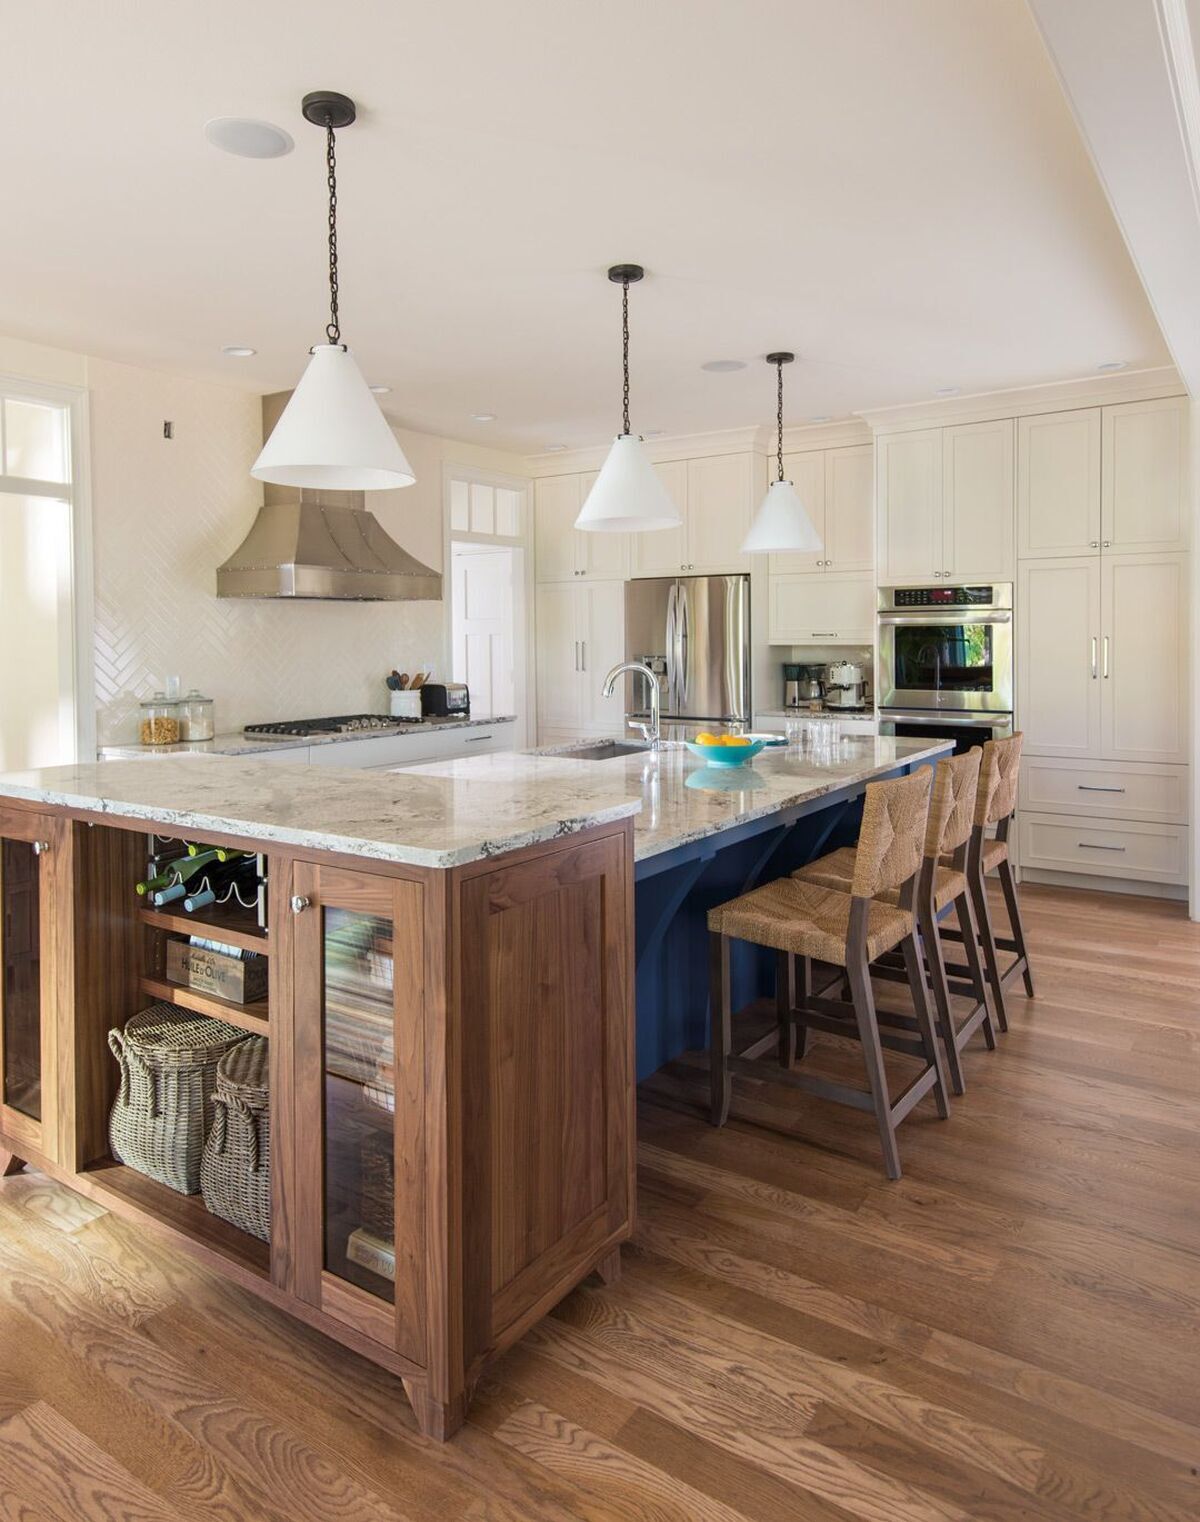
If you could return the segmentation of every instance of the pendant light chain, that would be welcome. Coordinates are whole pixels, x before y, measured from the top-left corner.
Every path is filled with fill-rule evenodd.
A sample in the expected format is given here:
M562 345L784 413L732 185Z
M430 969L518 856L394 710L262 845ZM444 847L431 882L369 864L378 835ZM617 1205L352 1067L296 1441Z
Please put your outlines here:
M784 478L783 447L783 363L779 360L777 367L777 456L778 480L782 482Z
M629 282L627 278L622 284L623 358L623 435L629 435L631 431L630 422L630 378L629 355Z
M335 345L340 343L339 307L338 300L338 259L336 214L337 204L335 134L331 119L326 116L327 146L327 180L329 197L328 210L329 277L330 293L330 320L327 325L326 332L329 343Z

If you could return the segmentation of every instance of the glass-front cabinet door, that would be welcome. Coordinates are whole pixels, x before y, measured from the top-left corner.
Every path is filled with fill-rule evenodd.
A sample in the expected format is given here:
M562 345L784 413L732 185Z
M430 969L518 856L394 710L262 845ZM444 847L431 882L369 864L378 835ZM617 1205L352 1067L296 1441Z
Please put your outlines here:
M295 1245L296 1292L321 1309L419 1362L423 1354L424 1238L423 1064L424 1052L422 885L402 879L297 861L293 870L296 1214L301 1234Z
M19 1156L21 1145L57 1161L57 1116L55 1103L57 1022L56 1018L55 935L70 907L63 901L56 906L56 867L68 836L65 822L46 816L0 807L0 1129Z

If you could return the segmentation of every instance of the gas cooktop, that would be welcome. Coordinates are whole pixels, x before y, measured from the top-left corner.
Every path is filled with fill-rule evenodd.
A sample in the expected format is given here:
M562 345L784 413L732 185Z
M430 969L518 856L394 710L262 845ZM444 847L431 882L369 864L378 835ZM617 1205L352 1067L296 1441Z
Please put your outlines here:
M243 733L250 738L307 737L332 734L350 734L397 728L399 721L390 716L375 714L354 715L245 725Z

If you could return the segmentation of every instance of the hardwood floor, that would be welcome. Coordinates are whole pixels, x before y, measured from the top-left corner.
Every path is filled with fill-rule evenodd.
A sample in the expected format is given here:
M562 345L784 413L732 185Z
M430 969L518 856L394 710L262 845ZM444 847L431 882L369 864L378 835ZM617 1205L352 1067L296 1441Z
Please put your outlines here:
M1039 992L1034 1002L1009 989L1010 1032L991 1055L978 1043L965 1054L967 1090L942 1122L927 1099L899 1130L904 1179L885 1181L873 1121L773 1086L737 1082L730 1126L717 1132L702 1118L708 1083L702 1060L680 1062L645 1085L640 1104L639 1226L618 1284L583 1286L498 1363L477 1395L467 1427L445 1447L421 1439L395 1380L42 1177L26 1173L0 1181L0 1522L182 1518L509 1522L933 1522L1195 1522L1200 1512L1200 936L1178 904L1026 887L1022 894ZM811 1061L852 1073L857 1054L815 1041Z

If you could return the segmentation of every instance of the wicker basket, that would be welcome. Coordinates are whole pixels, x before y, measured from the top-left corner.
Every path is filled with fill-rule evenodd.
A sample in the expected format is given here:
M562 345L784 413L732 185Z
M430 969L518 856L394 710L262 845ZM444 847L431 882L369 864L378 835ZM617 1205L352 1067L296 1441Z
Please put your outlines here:
M215 1120L204 1147L200 1170L200 1183L206 1209L262 1240L270 1240L270 1144L268 1066L269 1042L263 1037L251 1037L234 1046L219 1060L214 1096Z
M109 1133L113 1157L183 1194L199 1193L201 1154L214 1117L212 1099L219 1059L235 1044L245 1039L245 1033L229 1024L161 1002L131 1017L123 1032L115 1028L108 1033L109 1045L121 1068L120 1090L110 1116Z
M360 1200L362 1224L373 1234L384 1240L393 1240L395 1231L395 1206L394 1138L392 1131L372 1127L363 1137L360 1156Z

